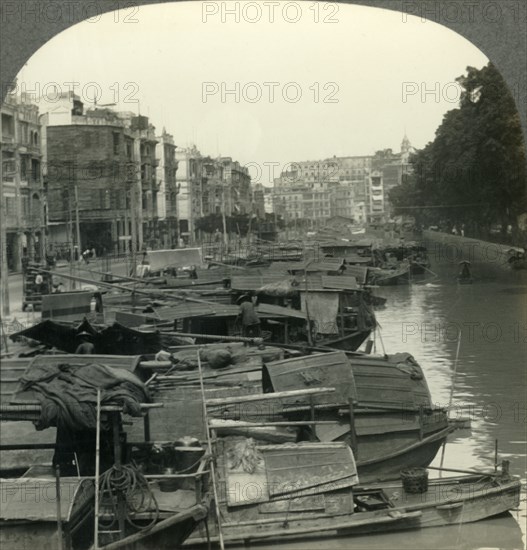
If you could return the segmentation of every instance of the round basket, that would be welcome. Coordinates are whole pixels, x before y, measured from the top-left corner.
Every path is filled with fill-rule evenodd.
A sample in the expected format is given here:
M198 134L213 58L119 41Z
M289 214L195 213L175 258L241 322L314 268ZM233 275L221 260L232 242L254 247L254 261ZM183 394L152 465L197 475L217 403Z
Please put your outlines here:
M421 468L414 468L412 469L402 470L400 474L401 476L403 487L406 493L417 494L426 492L428 488L428 470Z

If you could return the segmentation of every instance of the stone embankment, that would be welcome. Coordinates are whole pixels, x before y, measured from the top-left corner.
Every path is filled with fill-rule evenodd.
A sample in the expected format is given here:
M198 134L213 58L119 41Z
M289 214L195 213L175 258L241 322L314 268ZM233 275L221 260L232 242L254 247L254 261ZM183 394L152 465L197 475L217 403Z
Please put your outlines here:
M444 260L448 262L458 262L466 260L472 262L480 262L490 264L508 269L510 266L508 261L511 255L511 250L517 251L521 251L522 249L505 244L494 243L472 238L435 231L424 230L421 239L427 247L430 259Z

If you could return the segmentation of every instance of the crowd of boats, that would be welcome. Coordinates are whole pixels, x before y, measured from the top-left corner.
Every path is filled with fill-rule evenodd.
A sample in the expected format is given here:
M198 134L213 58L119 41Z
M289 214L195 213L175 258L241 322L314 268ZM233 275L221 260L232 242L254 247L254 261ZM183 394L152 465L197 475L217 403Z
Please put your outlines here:
M465 523L481 520L519 507L521 484L495 456L495 470L486 472L429 466L454 430L467 427L463 419L450 419L447 408L435 406L422 368L410 353L380 353L375 310L387 305L376 289L389 284L410 284L415 276L431 273L426 247L417 243L374 244L370 239L346 240L335 237L313 246L310 242L257 247L245 255L189 249L147 252L133 271L121 276L86 269L84 274L67 275L47 266L32 266L52 288L53 277L69 278L86 285L84 290L40 295L41 321L12 335L0 368L2 397L1 490L0 542L3 548L27 547L77 549L158 548L215 545L273 539L340 536ZM249 332L241 314L243 303L249 303L258 321L257 333ZM459 277L469 283L470 266L463 264Z

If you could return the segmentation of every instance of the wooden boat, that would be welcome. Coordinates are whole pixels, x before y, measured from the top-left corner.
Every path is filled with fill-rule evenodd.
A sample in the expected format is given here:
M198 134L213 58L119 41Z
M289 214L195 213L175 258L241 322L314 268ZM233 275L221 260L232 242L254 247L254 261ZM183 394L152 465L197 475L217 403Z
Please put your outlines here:
M463 524L478 521L509 511L519 505L521 483L519 479L508 474L508 465L504 464L502 471L494 473L479 473L427 481L424 472L407 472L420 475L420 483L408 482L408 478L387 483L363 485L358 476L352 451L343 444L321 444L317 443L252 446L245 441L222 439L217 442L218 492L221 497L220 504L221 522L209 517L209 533L211 541L217 541L220 529L223 541L245 543L274 540L281 541L320 536L343 536ZM252 471L239 465L236 460L240 447L249 445L256 459ZM189 539L188 544L202 544L208 539L203 526L199 526Z
M424 274L430 266L426 247L414 241L408 242L400 242L389 245L380 246L374 250L378 260L377 266L385 268L387 263L393 262L401 267L404 262L410 263L410 271L412 275Z
M370 239L360 239L347 241L339 240L325 242L320 244L320 249L322 253L332 256L336 258L341 258L345 259L347 264L368 266L372 266L376 263L373 254L373 248L374 242Z
M410 284L410 264L407 263L393 269L386 269L374 267L368 269L368 283L372 285L386 286L404 284Z
M507 261L508 264L512 270L518 270L527 269L527 258L525 249L522 250L518 249L511 248L508 252L509 257Z
M5 443L4 436L0 445L1 457L6 453L55 451L53 462L61 464L62 474L47 461L24 468L22 463L2 463L0 487L3 497L0 506L0 540L3 549L27 548L76 550L89 548L97 535L95 513L98 519L98 548L109 550L133 547L137 549L179 547L194 528L207 515L210 500L208 494L209 457L198 441L185 439L167 444L156 444L155 433L150 430L149 413L161 405L154 403L140 403L142 429L134 441L122 431L122 415L126 409L121 403L116 403L102 390L100 415L109 427L104 429L97 424L96 434L70 429L71 440L58 435L56 441L34 443L29 440ZM3 398L0 410L0 420L15 423L41 420L42 411L50 408L45 403L41 405L35 394L37 389L19 390ZM125 367L129 372L140 358L108 356L64 356L42 356L32 361L27 370L50 367L68 361L81 371L97 361ZM74 457L77 474L73 477L67 472L70 453ZM94 464L101 464L98 493L94 478ZM4 423L3 436L12 425ZM128 372L122 379L129 381L131 376ZM83 407L87 402L84 386Z
M344 352L331 352L284 359L282 349L268 347L254 352L240 344L229 344L229 350L238 357L233 365L216 370L203 364L203 380L207 394L216 397L251 396L251 402L243 406L232 405L218 406L209 412L219 435L236 434L272 442L314 439L324 442L344 442L354 449L361 480L392 479L405 466L423 467L429 465L448 436L457 426L449 422L445 411L434 407L420 367L403 354L386 358L351 353L349 359ZM151 385L157 400L177 406L186 392L198 401L199 374L195 371L174 371L170 376L163 373L169 368L177 368L177 363L161 364L155 361L142 361L137 367L158 375ZM263 391L266 396L283 392L318 388L322 386L338 388L331 396L316 398L314 402L301 398L275 400L271 408L263 397L260 401L253 393ZM323 422L312 429L289 431L259 425L280 420L285 424L290 421L308 422L312 404ZM176 353L179 361L197 357L198 346L190 346ZM189 434L198 437L202 429L199 423L185 428ZM170 427L165 429L164 437L168 439L178 436ZM180 418L185 410L174 409L171 414ZM170 421L164 417L158 421L163 426Z
M463 261L459 263L460 267L460 271L457 277L457 282L460 284L473 284L473 278L470 269L470 265L471 265L469 261Z

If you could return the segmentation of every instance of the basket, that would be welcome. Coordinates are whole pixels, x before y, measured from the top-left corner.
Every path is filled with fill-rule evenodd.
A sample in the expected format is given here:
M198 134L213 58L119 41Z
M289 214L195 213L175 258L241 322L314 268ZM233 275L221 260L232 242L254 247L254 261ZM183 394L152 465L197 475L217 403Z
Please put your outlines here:
M428 471L423 468L414 468L414 469L401 470L400 475L402 480L402 484L405 492L411 494L418 494L427 492L428 488Z

